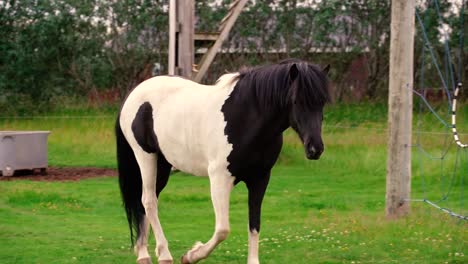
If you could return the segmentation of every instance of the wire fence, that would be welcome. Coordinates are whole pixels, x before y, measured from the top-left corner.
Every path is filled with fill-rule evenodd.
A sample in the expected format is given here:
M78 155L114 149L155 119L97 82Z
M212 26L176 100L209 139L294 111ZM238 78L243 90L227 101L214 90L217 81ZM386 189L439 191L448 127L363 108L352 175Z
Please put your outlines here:
M457 75L458 80L455 79L454 66L451 57L451 52L448 39L443 42L444 52L443 56L437 56L428 37L427 28L419 11L416 11L416 17L422 37L421 61L419 68L419 88L412 90L418 99L419 105L416 116L417 122L415 145L411 146L416 150L416 160L417 168L415 172L421 182L420 186L422 190L420 199L406 199L415 202L423 202L461 220L468 220L464 200L464 179L468 174L468 152L459 141L459 136L465 137L466 134L457 133L455 121L456 117L456 105L457 91L461 88L462 78L461 72ZM428 101L424 95L426 88L425 82L426 74L431 68L436 70L436 74L442 87L443 94L447 99L447 116L451 116L452 122L446 122ZM445 131L440 136L441 143L437 148L437 156L425 148L423 141L422 120L427 114L434 116ZM444 21L441 14L438 0L432 1L440 24ZM428 174L429 169L431 175L440 174L436 182L440 185L439 190L433 190L436 184L429 184L429 181L435 182ZM429 53L430 63L426 63L426 53ZM460 51L463 50L463 42L460 42ZM457 211L447 208L457 206ZM462 63L461 54L459 54L459 63ZM439 166L439 172L435 171L435 166ZM463 8L460 20L463 21ZM458 198L458 205L453 201ZM463 67L459 64L458 71ZM423 17L428 13L424 12ZM463 36L463 32L459 35Z

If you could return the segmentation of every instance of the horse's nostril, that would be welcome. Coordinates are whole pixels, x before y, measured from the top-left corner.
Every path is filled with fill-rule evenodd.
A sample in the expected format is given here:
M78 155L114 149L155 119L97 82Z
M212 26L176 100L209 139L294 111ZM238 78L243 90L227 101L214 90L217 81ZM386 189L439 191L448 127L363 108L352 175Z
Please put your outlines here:
M311 152L309 153L315 154L316 152L316 148L313 146L311 146L309 150Z

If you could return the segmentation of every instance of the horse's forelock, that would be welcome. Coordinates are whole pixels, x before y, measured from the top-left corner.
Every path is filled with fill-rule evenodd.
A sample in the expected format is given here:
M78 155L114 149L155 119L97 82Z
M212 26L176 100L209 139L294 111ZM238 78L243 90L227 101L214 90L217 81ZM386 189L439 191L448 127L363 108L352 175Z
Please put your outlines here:
M295 103L303 106L308 108L316 106L322 106L330 101L330 95L328 89L328 83L326 74L323 72L319 66L302 62L304 63L298 63L297 66L299 73L294 83Z

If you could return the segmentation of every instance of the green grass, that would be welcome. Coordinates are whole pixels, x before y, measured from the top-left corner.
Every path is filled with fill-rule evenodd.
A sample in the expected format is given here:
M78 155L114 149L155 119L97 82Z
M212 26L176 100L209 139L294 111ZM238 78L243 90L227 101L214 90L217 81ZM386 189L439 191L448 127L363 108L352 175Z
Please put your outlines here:
M264 201L260 250L261 263L467 263L467 222L460 221L423 203L412 202L410 216L394 221L385 220L386 126L386 110L384 105L341 105L328 108L324 130L326 151L320 161L309 161L304 158L302 146L292 131L287 131L283 151L278 165L275 169ZM120 202L117 179L109 177L71 182L0 181L0 263L135 263L135 256L130 248L127 225ZM41 129L52 130L49 141L49 161L52 166L86 166L115 167L113 132L114 115L110 112L103 115L96 111L78 112L66 115L88 116L88 118L10 119L0 120L0 129ZM175 174L162 194L160 202L160 217L174 257L179 258L196 241L209 239L213 231L214 217L209 194L209 184L206 178ZM466 213L466 208L460 202L463 186L458 175L450 185L451 166L456 162L453 147L442 169L446 177L441 177L440 162L423 157L424 175L418 175L420 166L416 159L413 165L412 197L438 199L452 187L448 200L441 202L444 206ZM244 184L239 184L231 195L231 234L204 263L245 263L247 251L247 194ZM424 137L424 145L430 153L438 154L440 147L440 136ZM468 131L467 115L462 113L459 120L459 131ZM430 116L424 115L424 121L432 122ZM436 130L424 122L425 129ZM468 164L464 163L462 169L468 172ZM154 238L150 243L154 247Z

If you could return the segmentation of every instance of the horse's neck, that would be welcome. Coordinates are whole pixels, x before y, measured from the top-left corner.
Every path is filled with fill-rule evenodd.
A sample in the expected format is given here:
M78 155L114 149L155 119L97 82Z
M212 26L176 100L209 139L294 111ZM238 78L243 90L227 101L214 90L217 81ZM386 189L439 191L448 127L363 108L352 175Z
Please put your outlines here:
M282 132L289 127L289 112L277 105L272 105L267 107L258 102L254 90L252 89L242 91L238 88L249 89L244 87L236 87L224 104L223 109L227 123L242 128L252 139L257 138L264 140L269 140L270 137L277 137L281 136Z

